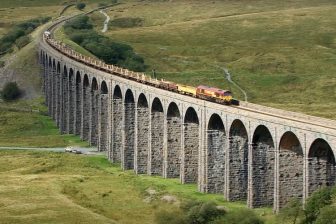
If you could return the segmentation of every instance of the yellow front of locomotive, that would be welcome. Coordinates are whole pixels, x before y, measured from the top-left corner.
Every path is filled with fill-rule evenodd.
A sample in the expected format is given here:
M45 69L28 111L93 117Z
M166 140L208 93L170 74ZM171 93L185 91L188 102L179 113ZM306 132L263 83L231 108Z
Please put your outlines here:
M230 103L232 99L232 93L230 91L226 91L222 96L222 93L219 97L220 99L228 103Z

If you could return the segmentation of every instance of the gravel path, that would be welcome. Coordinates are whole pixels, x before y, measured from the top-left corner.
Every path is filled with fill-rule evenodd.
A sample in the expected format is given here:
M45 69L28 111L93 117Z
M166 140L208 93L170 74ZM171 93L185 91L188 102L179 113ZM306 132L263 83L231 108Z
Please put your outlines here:
M108 24L110 20L110 18L106 12L102 10L98 11L103 14L106 18L106 21L105 19L103 26L104 24L104 26L102 30L103 34L104 33L108 30Z

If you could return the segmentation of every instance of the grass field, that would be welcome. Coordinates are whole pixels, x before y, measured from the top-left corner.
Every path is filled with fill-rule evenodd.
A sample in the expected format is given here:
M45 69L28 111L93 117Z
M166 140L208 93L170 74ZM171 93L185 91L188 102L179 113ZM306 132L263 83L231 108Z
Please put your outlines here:
M89 146L86 142L81 141L78 136L70 135L60 135L59 131L54 122L50 117L46 115L46 108L43 104L44 99L36 99L32 100L22 100L12 103L8 103L0 102L0 146L10 146L50 147L60 147L70 145Z
M198 193L195 185L182 185L176 180L141 175L137 176L130 171L124 172L116 165L111 165L105 158L98 156L90 156L34 151L12 151L0 150L0 175L1 189L0 193L1 205L0 213L1 223L104 223L122 223L126 224L141 223L153 223L155 213L162 210L171 211L177 208L177 204L164 202L161 198L165 195L173 196L180 202L186 199L194 199L206 201L214 201L230 210L238 210L246 207L241 203L226 203L221 195L205 194ZM258 209L254 210L269 223L275 221L270 209ZM154 190L154 194L148 194L149 189Z
M237 98L242 99L242 94L233 86L225 80L221 67L225 66L231 71L234 80L247 92L249 101L295 111L336 119L335 111L336 107L336 81L335 77L336 69L336 2L331 0L312 1L308 0L286 1L247 1L193 1L135 2L127 3L111 8L108 12L112 19L121 18L139 18L143 20L142 26L130 28L119 28L111 25L107 35L116 40L125 42L132 45L145 59L149 67L148 72L155 68L159 77L178 82L194 85L205 84L232 89ZM97 30L101 30L101 20L95 15L93 20L96 24Z

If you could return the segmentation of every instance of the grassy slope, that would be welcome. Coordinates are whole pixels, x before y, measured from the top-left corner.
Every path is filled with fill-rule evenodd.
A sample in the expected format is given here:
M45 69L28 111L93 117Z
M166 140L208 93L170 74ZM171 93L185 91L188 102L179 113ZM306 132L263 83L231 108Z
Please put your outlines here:
M68 135L60 135L58 129L52 119L48 116L46 116L46 110L42 99L36 99L32 100L23 100L12 103L0 103L0 146L17 146L46 147L60 147L68 145L76 145L87 146L88 144L80 140L78 136Z
M135 28L123 29L111 27L107 35L115 39L129 43L145 58L147 63L158 71L159 76L175 81L194 85L207 84L232 89L237 97L241 99L241 93L223 79L223 72L214 66L225 66L229 68L237 82L247 91L250 101L282 108L335 119L336 99L336 81L334 77L336 70L336 28L336 3L330 0L318 1L303 0L297 1L243 1L207 1L145 2L124 4L111 9L107 12L114 18L125 17L139 17L144 19L144 26ZM102 25L97 23L97 27Z
M15 73L15 79L19 84L20 88L24 90L25 96L28 100L22 100L12 103L8 103L0 102L0 146L23 146L46 147L59 147L69 145L78 145L87 146L87 143L80 140L78 136L68 135L60 135L58 130L51 118L45 115L46 111L41 94L40 66L38 65L36 49L38 35L44 28L40 27L31 36L34 41L20 50L16 50L10 55L3 56L2 60L9 60L12 62L8 69ZM32 4L28 7L2 8L0 16L3 25L8 28L7 24L15 23L40 16L57 16L60 10L64 6L56 6L52 5L45 7L39 7ZM21 5L16 1L12 1L10 7L16 5ZM37 110L41 112L29 112L32 110ZM2 32L6 32L5 28Z
M2 223L113 223L113 219L119 223L131 224L136 223L153 223L154 213L160 210L176 210L176 205L165 203L160 198L164 195L174 195L180 200L189 198L207 201L212 200L231 209L240 209L246 206L240 203L226 203L221 195L203 194L196 192L196 185L180 185L177 180L166 179L141 175L137 176L131 172L123 172L117 167L112 165L103 157L75 155L60 153L20 151L4 151L0 150L0 175L1 189L0 193L1 203L0 217ZM269 209L257 209L256 212L263 215L270 224L274 217ZM154 189L157 193L149 204L143 201L149 197L146 189Z

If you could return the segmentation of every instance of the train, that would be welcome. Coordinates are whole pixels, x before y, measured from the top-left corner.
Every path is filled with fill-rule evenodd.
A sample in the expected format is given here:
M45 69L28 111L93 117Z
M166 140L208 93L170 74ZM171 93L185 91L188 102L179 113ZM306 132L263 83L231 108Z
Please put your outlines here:
M43 38L51 47L58 51L79 62L102 71L125 78L148 85L158 88L201 99L221 104L228 105L232 105L239 106L239 100L233 98L231 91L208 86L204 85L200 85L196 87L176 83L162 79L160 80L152 78L143 73L134 72L127 69L121 68L113 65L109 65L100 60L85 56L79 53L74 51L63 43L60 42L53 39L50 30L44 32Z

